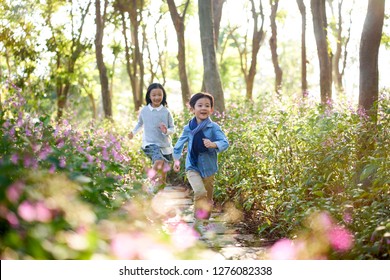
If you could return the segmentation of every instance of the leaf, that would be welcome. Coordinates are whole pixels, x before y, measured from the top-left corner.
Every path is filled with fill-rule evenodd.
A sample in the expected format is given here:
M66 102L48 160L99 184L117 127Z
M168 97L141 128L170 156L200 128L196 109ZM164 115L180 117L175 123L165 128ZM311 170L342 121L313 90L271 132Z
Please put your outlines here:
M314 191L313 194L319 197L324 197L324 192L322 191Z
M371 175L376 172L377 168L378 168L377 165L374 164L370 164L366 166L360 176L360 179L361 181L366 179Z

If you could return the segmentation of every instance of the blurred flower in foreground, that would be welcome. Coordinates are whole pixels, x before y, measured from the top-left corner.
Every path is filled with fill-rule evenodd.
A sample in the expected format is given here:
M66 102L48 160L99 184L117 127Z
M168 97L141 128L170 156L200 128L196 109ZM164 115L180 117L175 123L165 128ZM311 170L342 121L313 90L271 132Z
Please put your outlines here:
M338 226L336 226L329 231L328 235L331 246L337 251L346 251L352 248L353 242L353 237L351 233L346 229Z
M173 256L170 251L169 248L162 244L158 243L150 237L140 232L141 233L119 233L112 238L111 245L111 251L115 258L120 259L140 259L145 260L160 259L173 259Z
M345 228L336 224L328 212L318 212L309 216L305 223L305 229L299 232L296 239L292 240L286 239L282 239L278 241L269 249L267 254L269 259L281 260L302 259L327 259L329 254L333 251L340 252L345 252L353 248L353 235Z
M172 234L172 240L175 247L181 250L184 250L191 247L195 245L199 237L199 234L193 229L195 228L189 227L187 223L181 222L176 227Z
M278 241L270 248L269 253L269 255L270 259L277 260L291 260L296 259L296 249L292 240L286 239L282 239Z

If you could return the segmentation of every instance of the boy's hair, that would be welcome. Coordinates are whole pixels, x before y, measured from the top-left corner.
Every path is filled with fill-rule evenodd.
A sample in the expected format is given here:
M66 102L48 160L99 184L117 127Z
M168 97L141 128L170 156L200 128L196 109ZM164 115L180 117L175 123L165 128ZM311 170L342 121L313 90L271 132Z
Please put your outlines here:
M161 89L163 93L163 99L161 103L163 106L167 106L167 97L166 92L164 88L161 84L157 83L154 83L150 84L147 90L146 97L145 95L145 100L147 105L153 102L151 101L150 97L150 94L153 89Z
M193 95L192 96L189 102L190 107L193 108L194 108L197 101L202 98L207 98L209 99L211 104L211 108L215 107L214 106L214 98L210 93L204 92L200 92Z

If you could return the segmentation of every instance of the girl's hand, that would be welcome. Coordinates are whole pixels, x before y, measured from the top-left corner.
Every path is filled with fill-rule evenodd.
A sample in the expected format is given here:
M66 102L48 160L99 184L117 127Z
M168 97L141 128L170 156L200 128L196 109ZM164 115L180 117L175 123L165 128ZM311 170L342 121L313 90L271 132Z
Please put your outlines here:
M175 160L174 163L174 167L173 168L175 172L179 172L180 170L180 160Z
M164 123L160 123L159 126L159 127L162 132L162 133L166 134L167 132L167 128L165 124Z
M132 132L131 131L128 135L129 140L130 139L133 139L134 136Z
M204 137L203 142L206 148L217 148L217 145L213 142L210 140L206 138L205 139Z

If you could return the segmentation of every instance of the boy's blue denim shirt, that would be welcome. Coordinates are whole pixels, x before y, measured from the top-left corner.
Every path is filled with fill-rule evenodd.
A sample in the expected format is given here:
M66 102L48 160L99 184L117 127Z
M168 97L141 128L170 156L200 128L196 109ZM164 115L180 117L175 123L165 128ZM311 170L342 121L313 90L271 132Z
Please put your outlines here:
M202 178L208 177L216 173L218 169L218 157L217 153L224 151L229 147L229 143L227 138L221 129L219 125L214 122L212 122L203 129L204 136L216 144L218 148L209 148L207 152L201 153L199 154L197 167L192 165L189 158L191 153L193 137L190 130L189 125L184 126L183 132L176 144L174 148L173 155L174 159L177 160L181 158L182 152L185 144L188 142L188 148L186 160L185 165L186 171L193 170L199 172Z

